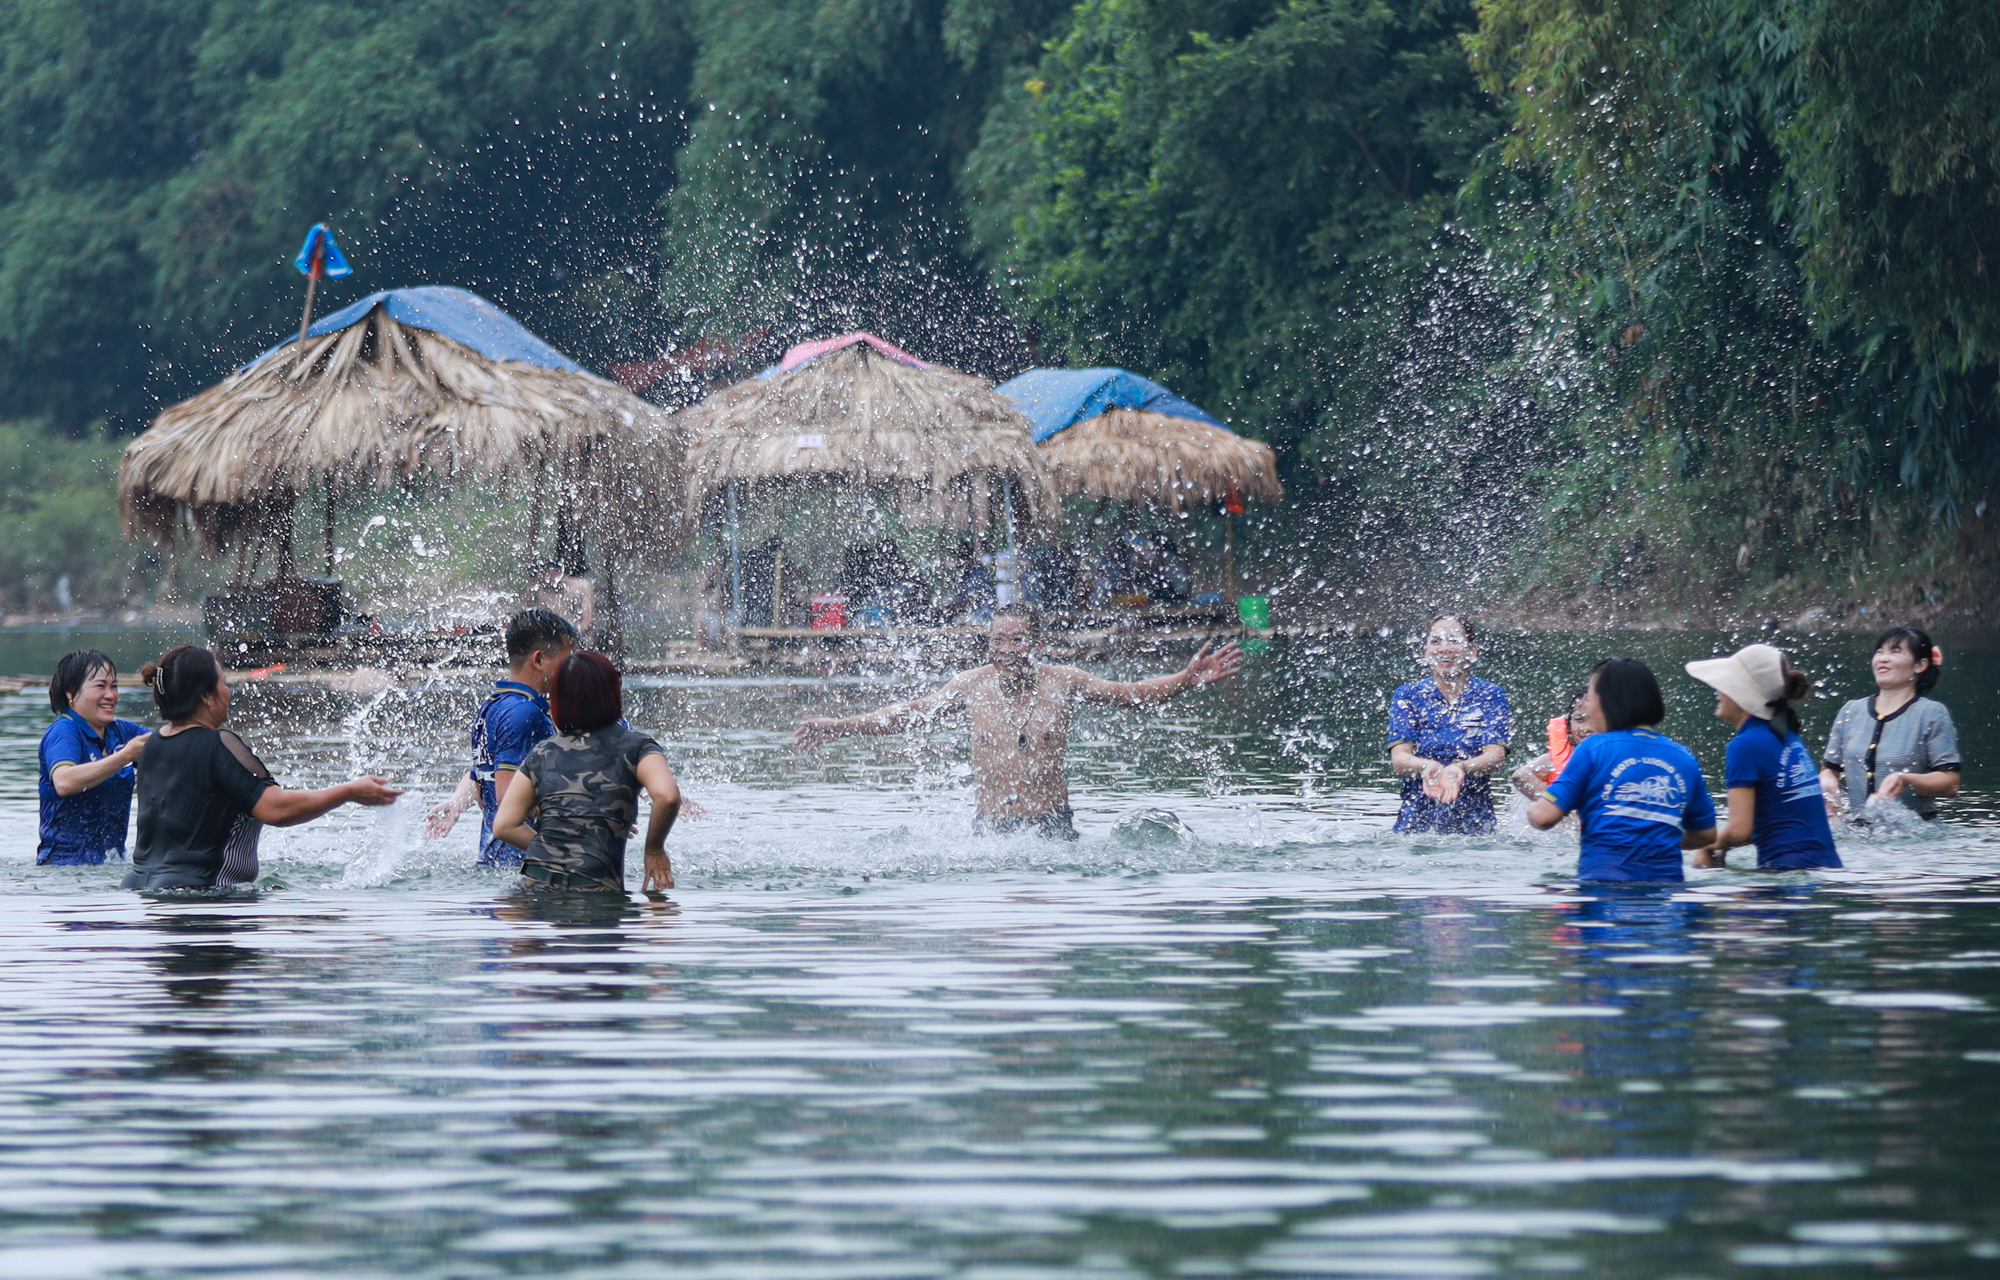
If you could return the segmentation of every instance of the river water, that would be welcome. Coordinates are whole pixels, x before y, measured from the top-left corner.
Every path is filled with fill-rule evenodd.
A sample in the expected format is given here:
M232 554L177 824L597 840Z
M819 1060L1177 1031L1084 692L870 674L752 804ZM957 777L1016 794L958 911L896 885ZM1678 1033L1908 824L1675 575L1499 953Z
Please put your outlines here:
M973 838L963 747L951 737L849 741L802 759L787 741L799 716L861 708L917 687L897 672L832 680L634 681L627 703L710 814L675 831L676 892L597 912L526 909L501 897L507 878L472 868L473 824L427 843L415 820L458 771L477 685L439 675L366 697L268 685L242 690L234 723L288 783L315 784L361 769L393 773L421 794L266 837L262 897L230 904L150 904L115 890L121 869L34 869L34 745L48 713L39 693L0 699L0 856L16 879L0 913L0 1276L302 1276L1076 1277L1879 1274L1965 1276L2000 1267L1999 1121L1986 1103L2000 1087L2000 798L1987 765L2000 741L2000 651L1963 641L1939 690L1961 725L1969 788L1940 824L1899 823L1841 844L1849 869L1815 876L1696 873L1683 888L1578 892L1570 836L1530 837L1514 817L1491 839L1396 839L1381 737L1386 691L1413 670L1400 639L1282 643L1252 658L1242 682L1195 694L1157 713L1088 712L1074 738L1078 846ZM1749 636L1498 637L1481 670L1510 688L1526 742L1597 656L1636 652L1662 670L1674 732L1718 774L1725 732L1677 665ZM0 672L43 669L68 645L96 641L133 667L159 637L0 636ZM1867 686L1865 638L1801 640L1796 655L1843 698ZM1151 808L1173 812L1187 832L1129 821ZM1808 716L1816 747L1838 700Z

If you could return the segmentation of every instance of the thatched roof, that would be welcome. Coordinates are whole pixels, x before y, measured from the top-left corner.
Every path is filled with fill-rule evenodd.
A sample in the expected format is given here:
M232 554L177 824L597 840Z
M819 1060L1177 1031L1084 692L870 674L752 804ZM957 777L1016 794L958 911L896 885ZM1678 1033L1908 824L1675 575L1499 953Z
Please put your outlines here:
M689 433L687 511L696 512L731 482L768 488L811 482L836 482L889 492L909 519L942 527L983 529L993 520L1006 476L1031 521L1047 522L1057 513L1048 473L1021 413L982 378L889 355L860 335L855 341L718 392L679 415Z
M1284 497L1270 446L1196 419L1126 408L1113 408L1057 431L1040 445L1060 493L1166 506L1177 512L1185 505L1207 505L1223 502L1234 489L1245 497L1274 502Z
M219 551L238 538L286 530L299 496L383 485L424 478L513 484L600 526L599 535L629 554L678 538L684 437L667 413L561 356L485 300L457 289L396 290L319 322L306 338L285 342L195 397L166 409L124 452L118 490L127 535L171 545L188 519L207 550ZM431 318L455 315L459 328Z

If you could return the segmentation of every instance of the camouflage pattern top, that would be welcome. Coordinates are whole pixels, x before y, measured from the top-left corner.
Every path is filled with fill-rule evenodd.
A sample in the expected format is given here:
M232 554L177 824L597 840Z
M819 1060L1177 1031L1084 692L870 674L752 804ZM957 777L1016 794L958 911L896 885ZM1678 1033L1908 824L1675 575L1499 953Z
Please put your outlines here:
M524 855L524 875L556 887L625 892L624 851L637 822L640 784L635 770L643 756L664 754L652 737L616 723L584 735L558 733L535 746L519 767L519 775L533 784L539 808L535 839Z

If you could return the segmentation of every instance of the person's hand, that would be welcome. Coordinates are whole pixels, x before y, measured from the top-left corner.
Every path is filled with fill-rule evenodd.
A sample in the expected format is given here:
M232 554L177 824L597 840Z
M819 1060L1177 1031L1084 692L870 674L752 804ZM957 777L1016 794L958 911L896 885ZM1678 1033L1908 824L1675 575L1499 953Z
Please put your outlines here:
M1242 670L1243 658L1239 645L1232 641L1211 652L1211 644L1205 644L1189 661L1185 670L1197 687L1224 679Z
M1517 790L1530 799L1539 799L1547 781L1533 763L1528 763L1515 770L1510 776L1510 780Z
M1434 761L1420 759L1420 784L1424 795L1434 800L1440 799L1440 779L1444 766Z
M1878 788L1876 795L1884 799L1895 799L1906 786L1907 775L1900 771L1889 773L1883 780Z
M674 888L674 879L669 858L664 847L649 848L644 852L644 878L641 891L668 890Z
M825 717L812 717L802 722L795 732L795 747L802 752L810 752L839 737L838 721Z
M1727 868L1725 852L1720 846L1711 846L1692 851L1689 861L1690 865L1697 868L1710 869Z
M1436 778L1437 794L1435 798L1444 805L1454 804L1459 797L1465 778L1465 770L1461 763L1452 763L1439 770Z
M458 819L465 810L454 797L448 797L431 808L426 815L425 826L426 835L433 840L445 837L453 830Z
M681 804L677 814L677 820L684 821L698 821L708 817L708 810L699 802L683 794Z
M392 803L404 793L403 789L392 785L386 778L369 776L353 780L348 784L350 801L368 806L384 806Z
M115 753L115 757L123 764L128 764L137 759L151 736L151 731L139 735L128 742Z

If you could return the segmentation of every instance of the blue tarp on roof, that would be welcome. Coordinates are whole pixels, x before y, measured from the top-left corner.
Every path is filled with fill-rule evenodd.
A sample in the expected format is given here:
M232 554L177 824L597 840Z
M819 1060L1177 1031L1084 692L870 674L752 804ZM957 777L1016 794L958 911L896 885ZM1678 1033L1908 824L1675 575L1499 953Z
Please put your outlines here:
M570 371L587 372L584 367L562 354L488 300L466 290L445 286L421 286L376 292L320 319L308 328L308 337L322 336L351 326L365 317L378 303L384 306L389 317L402 324L439 333L495 361L510 360ZM258 361L298 339L292 338L259 355Z
M1038 444L1072 424L1095 417L1112 408L1130 408L1204 422L1228 430L1224 423L1151 380L1117 367L1084 369L1032 369L1001 385L998 390L1016 404L1032 424L1032 437Z

